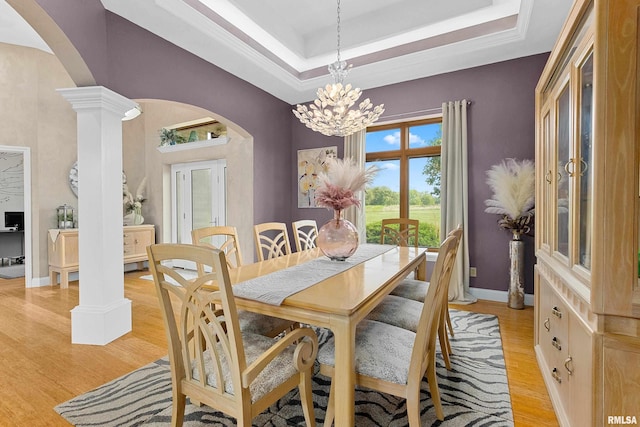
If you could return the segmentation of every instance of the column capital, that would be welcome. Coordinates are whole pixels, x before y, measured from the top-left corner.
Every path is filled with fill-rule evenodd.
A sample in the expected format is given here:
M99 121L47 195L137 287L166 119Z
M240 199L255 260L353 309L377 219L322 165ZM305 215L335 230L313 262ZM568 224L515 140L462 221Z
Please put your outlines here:
M64 88L55 90L62 95L72 106L75 111L79 113L84 111L107 110L124 117L125 113L138 105L137 103L103 86L90 86L90 87Z

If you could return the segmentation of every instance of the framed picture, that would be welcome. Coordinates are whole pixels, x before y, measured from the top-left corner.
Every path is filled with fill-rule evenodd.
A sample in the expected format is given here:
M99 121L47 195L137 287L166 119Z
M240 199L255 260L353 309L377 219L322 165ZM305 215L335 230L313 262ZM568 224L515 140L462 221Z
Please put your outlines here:
M298 150L298 161L297 165L298 171L298 208L317 208L315 200L315 190L319 184L318 179L318 173L326 171L327 159L337 157L337 146L302 150Z

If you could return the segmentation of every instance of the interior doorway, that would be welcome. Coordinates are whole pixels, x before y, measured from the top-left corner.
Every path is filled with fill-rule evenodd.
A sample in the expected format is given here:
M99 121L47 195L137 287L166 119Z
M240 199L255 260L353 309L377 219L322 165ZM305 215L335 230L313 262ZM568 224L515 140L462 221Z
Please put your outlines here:
M31 168L30 147L0 146L0 278L9 279L24 277L26 287L31 287L32 274L31 233Z

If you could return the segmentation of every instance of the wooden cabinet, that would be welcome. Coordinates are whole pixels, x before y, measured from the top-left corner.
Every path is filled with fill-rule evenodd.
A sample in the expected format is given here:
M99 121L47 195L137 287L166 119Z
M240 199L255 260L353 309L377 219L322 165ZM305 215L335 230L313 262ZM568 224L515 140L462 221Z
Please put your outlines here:
M129 263L138 262L138 268L142 270L142 262L147 260L147 256L146 247L156 242L155 241L155 231L153 225L142 225L138 226L127 226L123 227L123 253L124 263Z
M49 272L51 285L57 284L57 275L59 275L61 288L67 288L69 273L79 271L78 250L78 229L54 229L49 231L48 242ZM125 264L132 263L137 263L137 269L143 269L143 262L147 260L146 246L155 243L155 229L153 225L139 225L137 226L127 226L123 227L123 261Z
M540 367L561 426L600 426L609 424L609 417L640 417L640 292L638 276L640 201L640 32L640 0L576 0L536 88L536 316L535 348Z
M550 396L556 407L556 412L561 425L574 426L586 426L593 425L593 406L585 403L591 402L594 370L593 362L594 346L592 329L590 325L585 325L580 314L575 312L547 281L541 277L537 290L539 305L537 349L539 364L547 383Z

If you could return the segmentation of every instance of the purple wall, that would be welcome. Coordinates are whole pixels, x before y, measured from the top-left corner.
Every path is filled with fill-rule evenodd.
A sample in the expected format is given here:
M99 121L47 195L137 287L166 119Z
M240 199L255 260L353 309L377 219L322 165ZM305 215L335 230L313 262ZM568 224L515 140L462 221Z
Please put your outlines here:
M131 99L156 99L176 101L204 108L229 119L254 136L254 219L256 223L271 221L290 222L291 192L281 190L289 187L291 160L290 124L292 116L290 105L256 87L197 57L118 16L104 10L99 0L67 1L38 0L45 11L51 15L77 49L94 75L97 85L102 85Z
M485 213L484 201L492 196L486 181L486 171L504 158L535 159L534 90L548 55L543 54L401 83L364 91L364 96L370 98L374 104L385 103L385 116L393 116L433 108L439 108L442 102L465 99L472 101L468 109L469 221L469 241L470 265L477 267L477 277L470 279L470 287L507 291L509 276L508 242L511 234L497 226L499 216ZM341 155L343 147L341 138L331 138L312 132L294 119L292 127L292 159L298 149L337 145ZM533 238L524 237L525 249L526 293L533 293L533 267L535 260ZM325 209L298 209L295 197L292 201L292 218L315 218L321 225L331 217ZM292 174L292 192L296 191L295 173Z
M87 63L97 82L127 97L171 100L201 107L232 120L254 136L254 219L256 223L270 221L290 222L302 218L312 218L323 224L331 217L326 209L298 209L296 195L296 158L298 149L337 145L342 155L342 139L325 137L306 128L295 119L288 104L119 17L105 11L99 0L36 0L64 31ZM492 165L507 157L534 159L534 88L548 56L544 54L364 91L375 104L384 103L387 116L438 107L445 101L465 98L474 102L469 108L469 117L470 262L478 271L478 277L471 280L471 287L506 290L508 286L508 233L496 225L497 216L484 213L484 200L491 196L485 173ZM526 247L527 294L533 292L533 240L525 237Z

